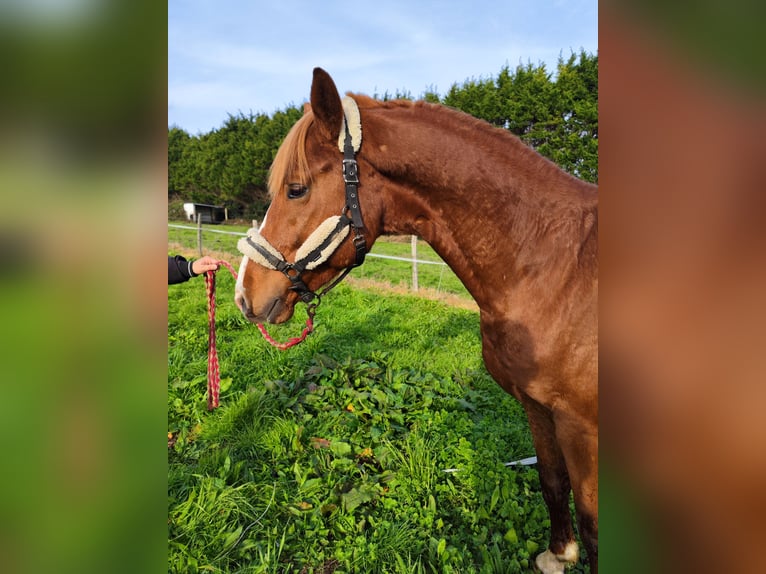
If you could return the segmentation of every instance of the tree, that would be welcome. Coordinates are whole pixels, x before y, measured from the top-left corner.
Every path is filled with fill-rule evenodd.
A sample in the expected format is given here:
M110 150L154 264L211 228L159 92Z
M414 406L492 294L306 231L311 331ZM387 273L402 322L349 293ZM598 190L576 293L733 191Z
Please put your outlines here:
M188 201L226 205L232 213L247 218L261 218L269 203L267 184L268 171L282 141L291 127L300 117L302 112L293 106L286 110L276 112L272 117L262 114L230 115L221 127L199 136L191 136L180 128L172 127L168 129L168 196L181 196Z
M583 52L577 56L572 53L566 63L560 56L558 64L558 75L556 83L557 97L557 114L563 121L561 125L561 136L554 160L576 176L594 182L598 180L598 56L590 56Z
M500 110L498 95L494 79L467 80L460 86L454 83L442 101L443 104L460 110L473 116L487 121L499 127L504 127L505 121Z
M495 79L466 80L462 85L453 84L441 103L461 110L512 132L529 145L571 173L583 179L596 182L598 178L598 58L582 52L578 55L572 54L566 62L560 56L557 68L557 77L554 82L544 65L519 65L513 72L506 64Z
M519 65L513 70L506 64L495 78L470 79L459 85L454 83L442 100L431 87L422 97L427 101L454 107L515 134L525 142L572 174L589 181L598 181L598 57L581 51L565 60L559 56L555 81L544 65ZM196 202L222 204L229 207L231 213L250 219L262 217L269 203L268 170L284 137L302 114L302 109L292 106L268 116L264 114L230 115L221 127L208 133L194 136L175 126L168 128L168 194ZM382 99L411 98L408 91L397 91L393 97L387 91Z
M184 187L182 179L180 166L184 152L190 144L191 138L189 134L179 127L174 126L168 129L168 196L178 195Z

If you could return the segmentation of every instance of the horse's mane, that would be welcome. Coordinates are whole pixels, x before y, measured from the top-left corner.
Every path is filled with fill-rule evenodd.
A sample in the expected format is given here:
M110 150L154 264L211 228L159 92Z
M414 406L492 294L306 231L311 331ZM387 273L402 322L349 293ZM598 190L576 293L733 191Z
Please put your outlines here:
M451 124L454 129L460 129L470 133L476 142L483 141L487 148L495 150L505 148L515 154L522 154L527 164L537 170L553 170L565 173L550 160L536 153L508 130L492 127L485 122L459 110L423 101L399 100L380 101L362 94L347 93L354 99L361 110L374 108L383 109L421 109L428 114L437 114L441 125ZM270 194L272 198L289 183L311 184L311 177L306 152L306 143L307 133L315 118L312 110L308 109L289 131L278 151L270 169L268 184ZM570 174L564 176L574 179Z

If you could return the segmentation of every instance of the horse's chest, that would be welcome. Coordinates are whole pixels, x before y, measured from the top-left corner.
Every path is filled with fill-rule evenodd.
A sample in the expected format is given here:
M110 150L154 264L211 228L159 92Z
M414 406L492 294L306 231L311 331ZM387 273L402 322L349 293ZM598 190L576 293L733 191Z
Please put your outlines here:
M559 330L555 333L543 330L535 331L527 324L518 321L494 319L483 315L481 323L483 357L488 371L499 385L522 402L527 398L553 409L562 397L578 396L584 406L597 400L597 340L579 337L579 332Z
M522 323L511 321L495 321L482 319L481 327L483 356L487 369L496 381L505 389L515 395L514 390L524 388L539 375L540 366L537 357L535 339L532 332Z

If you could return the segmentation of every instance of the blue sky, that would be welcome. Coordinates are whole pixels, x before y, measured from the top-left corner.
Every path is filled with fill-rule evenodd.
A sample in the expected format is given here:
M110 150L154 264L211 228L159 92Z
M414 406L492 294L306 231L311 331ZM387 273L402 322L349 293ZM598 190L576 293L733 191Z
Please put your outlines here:
M168 0L168 124L178 126L195 135L220 127L231 113L271 113L291 105L300 105L308 99L313 67L320 66L329 72L342 94L347 91L377 95L407 92L417 98L429 89L443 96L455 82L496 76L504 65L545 63L548 71L555 71L557 59L583 50L597 54L597 0L408 0L382 0L378 2L327 0Z

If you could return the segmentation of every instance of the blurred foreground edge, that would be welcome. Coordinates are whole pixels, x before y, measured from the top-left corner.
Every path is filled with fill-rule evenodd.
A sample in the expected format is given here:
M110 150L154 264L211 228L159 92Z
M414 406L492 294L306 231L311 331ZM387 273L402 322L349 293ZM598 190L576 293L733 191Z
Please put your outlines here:
M763 99L757 98L752 83L749 89L680 48L685 43L653 23L611 3L601 6L599 17L600 94L601 288L600 308L601 484L602 514L600 548L604 572L763 572L762 541L766 536L766 430L763 413L766 403L764 326L766 322L766 149L762 141L766 126Z

